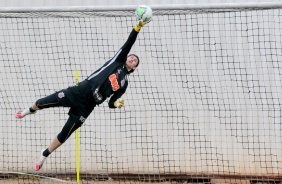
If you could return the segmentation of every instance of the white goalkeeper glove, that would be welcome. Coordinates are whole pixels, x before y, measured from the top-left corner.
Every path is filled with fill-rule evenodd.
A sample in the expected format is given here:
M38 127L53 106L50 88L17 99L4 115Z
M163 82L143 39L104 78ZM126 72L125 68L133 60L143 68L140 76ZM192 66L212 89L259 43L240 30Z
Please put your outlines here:
M116 108L120 108L124 106L124 100L121 98L117 99L114 103L114 105Z
M137 32L139 32L143 26L151 21L151 18L150 20L145 22L142 20L141 19L135 27L134 25L134 30Z

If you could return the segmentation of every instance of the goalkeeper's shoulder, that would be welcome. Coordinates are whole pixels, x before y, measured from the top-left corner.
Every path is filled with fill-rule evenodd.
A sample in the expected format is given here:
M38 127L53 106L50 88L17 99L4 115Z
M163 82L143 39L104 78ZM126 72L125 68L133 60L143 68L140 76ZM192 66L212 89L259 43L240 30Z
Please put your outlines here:
M150 22L151 20L151 19L148 21L144 22L143 20L139 20L139 23L138 21L137 25L134 26L134 30L137 32L139 32L143 26L144 26Z

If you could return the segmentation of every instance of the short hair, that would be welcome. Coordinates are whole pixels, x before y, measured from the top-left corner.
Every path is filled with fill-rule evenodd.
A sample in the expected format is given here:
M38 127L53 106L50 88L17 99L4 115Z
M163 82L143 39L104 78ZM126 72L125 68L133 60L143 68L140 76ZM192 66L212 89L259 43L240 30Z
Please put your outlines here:
M131 54L127 56L127 58L131 56L135 56L137 58L138 62L136 66L137 68L139 64L140 62L140 61L139 57L135 54ZM133 68L131 71L128 72L130 73L134 72L134 70Z

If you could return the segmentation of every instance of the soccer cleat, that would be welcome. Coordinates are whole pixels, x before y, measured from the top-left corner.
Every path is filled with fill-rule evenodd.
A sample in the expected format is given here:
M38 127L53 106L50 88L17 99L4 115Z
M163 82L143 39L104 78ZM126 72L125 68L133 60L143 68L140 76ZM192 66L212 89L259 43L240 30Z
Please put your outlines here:
M47 157L43 156L43 153L45 149L42 149L40 155L40 156L37 162L36 161L35 170L38 171L42 168L42 167L44 163L44 161L45 161Z
M23 113L25 112L23 111L18 111L15 115L15 116L17 119L21 119L27 115L30 114L34 114L38 111L32 112Z
M23 116L21 112L23 111L20 111L16 113L15 116L17 119L21 119L25 116L24 115Z

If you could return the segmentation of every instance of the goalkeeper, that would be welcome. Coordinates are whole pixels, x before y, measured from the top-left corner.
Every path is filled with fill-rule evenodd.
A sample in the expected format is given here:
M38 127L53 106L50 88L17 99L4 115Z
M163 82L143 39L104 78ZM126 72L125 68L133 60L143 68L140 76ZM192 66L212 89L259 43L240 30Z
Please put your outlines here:
M141 28L150 21L144 22L141 19L131 32L126 42L114 56L111 60L107 61L102 67L93 73L87 78L76 86L72 86L45 97L37 100L32 106L16 113L14 117L20 119L29 114L33 114L42 109L53 107L70 107L68 119L61 131L54 139L51 143L48 148L41 150L39 159L36 161L35 170L39 171L42 167L44 162L48 156L65 142L73 132L81 126L89 115L93 110L95 106L100 104L110 97L109 104L108 102L109 108L120 108L124 106L124 101L121 97L126 91L128 84L128 75L136 69L140 62L138 56L134 54L128 55L134 43Z

